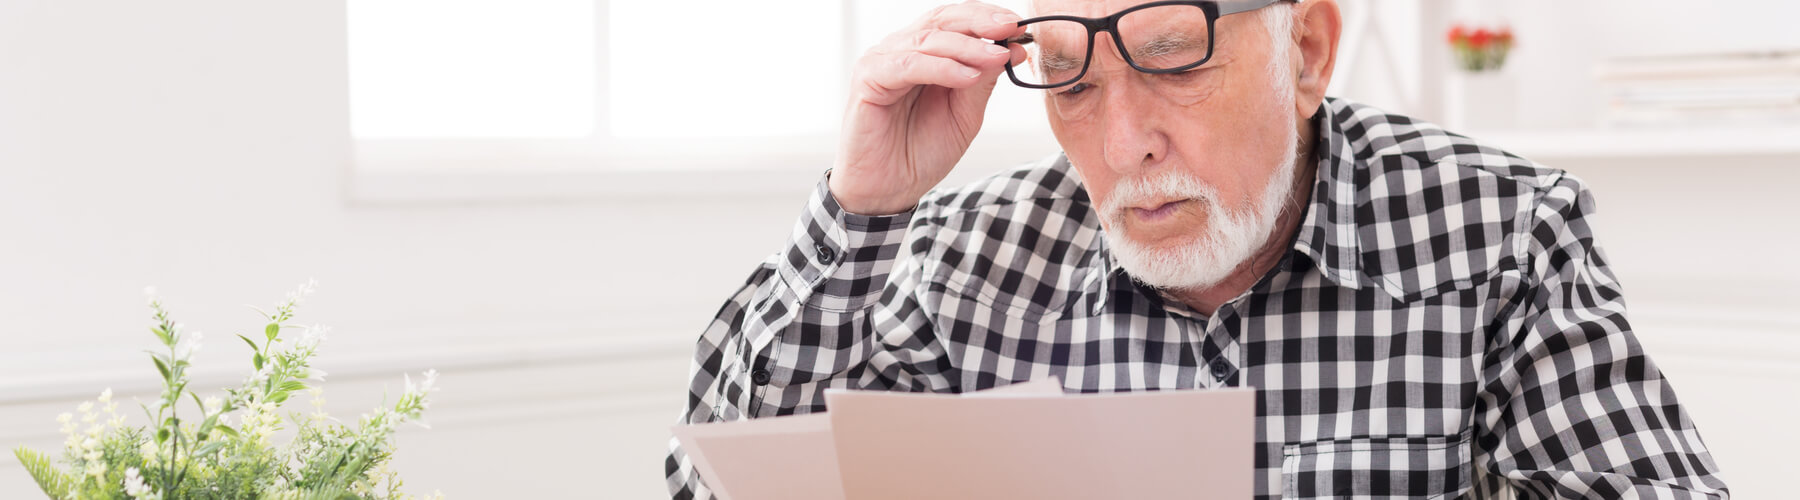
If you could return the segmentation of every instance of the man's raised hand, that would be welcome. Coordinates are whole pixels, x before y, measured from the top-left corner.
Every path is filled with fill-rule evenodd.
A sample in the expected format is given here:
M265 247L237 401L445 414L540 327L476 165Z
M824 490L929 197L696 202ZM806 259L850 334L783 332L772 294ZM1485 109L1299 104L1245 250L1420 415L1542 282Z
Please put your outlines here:
M1023 33L1017 14L998 6L973 1L939 7L906 28L890 35L866 52L855 62L839 151L829 183L833 196L844 209L857 214L878 215L901 213L911 209L925 193L942 180L966 152L982 125L986 104L1007 62L1018 64L1026 58L1023 48L999 46L988 40L1010 39Z

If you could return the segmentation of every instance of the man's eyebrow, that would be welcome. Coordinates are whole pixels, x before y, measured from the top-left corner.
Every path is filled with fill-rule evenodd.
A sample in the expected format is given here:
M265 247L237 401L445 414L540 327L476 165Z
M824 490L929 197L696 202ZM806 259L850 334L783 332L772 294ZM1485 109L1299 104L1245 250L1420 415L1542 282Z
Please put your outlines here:
M1200 46L1206 42L1205 38L1195 39L1190 37L1185 34L1176 32L1160 34L1142 44L1132 52L1132 57L1139 60L1153 58L1175 53Z
M1067 71L1080 69L1084 61L1080 58L1064 56L1059 52L1052 52L1046 51L1040 53L1040 58L1039 65L1045 72L1054 71Z

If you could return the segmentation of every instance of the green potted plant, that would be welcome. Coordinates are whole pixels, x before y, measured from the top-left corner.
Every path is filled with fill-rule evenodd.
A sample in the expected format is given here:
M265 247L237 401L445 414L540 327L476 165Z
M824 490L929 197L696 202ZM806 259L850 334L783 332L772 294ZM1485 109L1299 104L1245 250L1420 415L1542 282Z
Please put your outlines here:
M147 289L159 348L149 352L163 391L154 401L139 404L149 425L133 427L109 389L57 418L66 439L60 464L51 455L20 447L14 452L41 489L52 499L390 499L411 498L400 491L402 480L387 466L394 450L392 434L403 423L424 424L423 415L436 388L436 371L427 371L418 384L408 376L398 400L362 416L354 425L339 422L323 411L323 373L310 365L329 328L293 324L296 308L315 286L311 281L286 297L272 312L257 311L266 319L260 335L238 335L251 349L251 371L242 384L205 397L189 388L192 357L201 347L204 336L173 320L151 289ZM311 413L281 416L281 406L304 393L314 408ZM272 442L275 432L291 428L293 439L284 445Z

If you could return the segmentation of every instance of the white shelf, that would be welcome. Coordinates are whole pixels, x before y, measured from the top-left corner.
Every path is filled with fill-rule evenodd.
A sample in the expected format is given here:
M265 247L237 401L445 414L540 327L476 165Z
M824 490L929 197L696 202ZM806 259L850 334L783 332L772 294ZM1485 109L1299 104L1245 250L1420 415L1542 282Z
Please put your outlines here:
M1696 156L1800 155L1800 126L1610 129L1591 128L1585 129L1508 130L1476 131L1464 134L1518 155L1533 159L1586 159Z

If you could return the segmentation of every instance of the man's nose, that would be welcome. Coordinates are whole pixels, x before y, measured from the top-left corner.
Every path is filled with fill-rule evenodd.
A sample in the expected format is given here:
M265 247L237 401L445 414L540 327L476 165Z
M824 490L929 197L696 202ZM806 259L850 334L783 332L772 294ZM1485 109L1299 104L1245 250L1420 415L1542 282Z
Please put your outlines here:
M1134 71L1120 73L1107 91L1102 92L1104 98L1101 108L1104 155L1109 167L1125 177L1134 176L1158 165L1167 156L1169 139L1160 126L1160 115L1150 91Z

